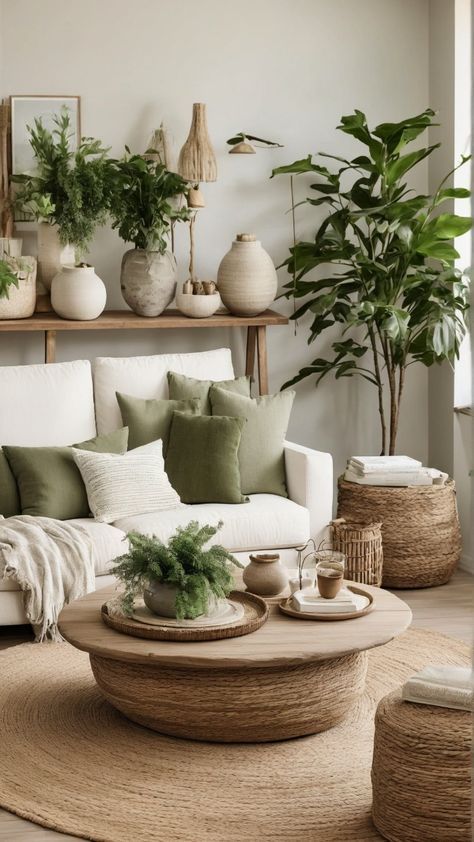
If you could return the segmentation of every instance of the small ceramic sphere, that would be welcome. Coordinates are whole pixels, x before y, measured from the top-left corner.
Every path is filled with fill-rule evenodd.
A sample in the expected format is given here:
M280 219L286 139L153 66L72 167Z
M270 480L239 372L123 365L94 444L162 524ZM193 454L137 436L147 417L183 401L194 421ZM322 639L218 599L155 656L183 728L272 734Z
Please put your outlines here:
M282 565L279 554L258 554L256 555L250 555L250 561L243 571L243 580L248 590L251 592L261 596L275 596L282 592L287 586L289 578L286 568Z

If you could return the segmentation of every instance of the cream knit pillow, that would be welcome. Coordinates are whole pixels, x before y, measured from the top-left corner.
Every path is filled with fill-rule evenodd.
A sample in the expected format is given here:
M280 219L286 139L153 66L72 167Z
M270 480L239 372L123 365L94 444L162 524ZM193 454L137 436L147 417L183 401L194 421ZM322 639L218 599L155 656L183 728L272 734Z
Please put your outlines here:
M73 457L81 473L85 485L90 508L93 515L100 522L111 523L121 518L179 507L183 505L177 493L172 487L165 472L161 439L128 451L125 455L104 454L73 449Z

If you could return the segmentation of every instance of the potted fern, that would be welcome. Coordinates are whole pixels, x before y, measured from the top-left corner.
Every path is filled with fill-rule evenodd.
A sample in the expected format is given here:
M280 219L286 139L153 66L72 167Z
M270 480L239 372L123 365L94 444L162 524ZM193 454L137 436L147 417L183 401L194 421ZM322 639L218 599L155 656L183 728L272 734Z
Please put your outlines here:
M312 155L274 170L272 175L311 175L311 193L304 202L324 212L311 241L294 241L285 264L291 276L282 293L295 301L294 320L308 313L311 317L309 344L327 330L341 332L332 342L332 356L314 358L281 388L286 388L308 377L315 376L317 384L330 372L338 379L359 375L376 387L381 431L381 453L394 454L407 369L412 363L430 366L443 360L454 361L466 330L465 320L469 295L469 279L453 263L459 256L451 241L470 230L473 219L444 211L447 202L470 197L468 189L449 186L456 167L444 178L432 195L417 195L409 186L407 173L432 154L439 143L406 152L405 148L433 125L434 112L427 108L423 113L397 123L383 123L370 130L361 110L342 118L338 129L361 143L365 150L351 160L320 152L321 157L339 162L335 170L314 161ZM464 156L458 166L469 160Z
M133 611L134 601L137 596L143 596L146 605L156 615L181 619L194 619L209 612L217 600L225 598L233 588L233 578L229 564L243 567L224 547L217 545L205 548L210 539L214 537L223 524L219 522L216 527L208 525L200 527L197 521L191 521L186 527L179 527L166 545L157 538L134 532L128 533L129 551L115 560L114 573L125 587L120 606L124 614L130 616Z
M134 312L141 316L152 317L158 316L171 302L175 294L177 278L177 264L168 242L174 223L179 220L187 220L191 216L184 199L189 185L180 175L171 172L158 160L153 150L148 150L145 155L131 154L127 146L124 159L112 161L112 192L110 209L113 227L125 243L133 243L134 247L123 254L121 271L121 288L124 299Z

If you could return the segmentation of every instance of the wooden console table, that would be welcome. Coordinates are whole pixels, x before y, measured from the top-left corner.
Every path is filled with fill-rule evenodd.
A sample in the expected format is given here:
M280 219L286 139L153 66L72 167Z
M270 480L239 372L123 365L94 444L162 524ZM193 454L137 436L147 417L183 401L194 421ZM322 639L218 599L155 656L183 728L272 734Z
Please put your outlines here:
M288 318L272 310L267 310L255 317L240 317L229 314L217 314L207 318L199 319L188 318L176 310L167 310L159 316L154 318L141 317L128 310L118 311L104 311L100 317L91 321L75 321L63 319L53 313L38 313L27 319L9 320L0 320L0 332L44 332L45 340L45 363L55 363L56 351L56 336L58 332L101 330L172 329L237 328L247 327L246 366L246 374L253 376L256 356L258 367L259 394L268 394L268 371L266 341L266 326L288 324Z

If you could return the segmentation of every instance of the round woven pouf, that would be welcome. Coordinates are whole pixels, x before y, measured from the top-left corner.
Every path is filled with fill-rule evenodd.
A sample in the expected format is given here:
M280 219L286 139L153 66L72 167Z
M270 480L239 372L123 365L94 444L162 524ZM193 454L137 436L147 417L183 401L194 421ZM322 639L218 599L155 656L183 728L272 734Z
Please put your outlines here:
M375 720L375 732L372 774L373 800L373 820L380 833L392 842L471 842L471 792L470 769L471 717L469 712L412 703L402 701L401 691L397 690L384 697L378 705Z
M443 485L396 487L385 487L361 485L340 478L338 485L338 516L349 521L382 521L383 559L383 586L397 588L419 588L445 584L450 578L459 560L461 552L461 538L454 483L451 479Z

